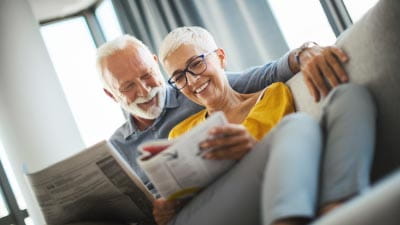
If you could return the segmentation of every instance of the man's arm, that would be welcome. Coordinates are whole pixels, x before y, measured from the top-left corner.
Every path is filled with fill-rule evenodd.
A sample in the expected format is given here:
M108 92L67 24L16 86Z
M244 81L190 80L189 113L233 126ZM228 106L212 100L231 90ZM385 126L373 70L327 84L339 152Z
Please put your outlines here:
M285 82L290 79L293 75L301 71L303 73L305 82L309 90L310 94L314 97L315 101L319 101L321 96L326 96L329 92L331 88L348 81L348 77L342 65L348 61L347 55L340 49L333 46L323 47L316 45L312 46L308 46L309 43L305 43L300 47L289 52L276 61L271 62L257 67L253 67L241 72L227 72L229 82L236 91L243 93L252 93L263 89L274 82Z
M240 72L227 72L228 80L233 89L239 92L244 93L252 93L263 89L271 84L275 82L285 82L291 78L294 74L290 68L289 63L289 57L292 52L288 52L278 60L270 62L260 66L252 67Z

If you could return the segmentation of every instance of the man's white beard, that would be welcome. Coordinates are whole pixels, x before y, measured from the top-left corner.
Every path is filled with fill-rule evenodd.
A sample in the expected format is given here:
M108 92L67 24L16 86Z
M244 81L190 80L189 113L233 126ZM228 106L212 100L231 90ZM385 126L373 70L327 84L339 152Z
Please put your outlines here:
M163 110L165 103L165 101L166 89L164 85L161 86L152 88L148 96L144 97L139 97L133 102L129 104L127 103L127 99L121 99L120 103L123 108L132 115L146 119L155 119L160 116L160 115ZM144 110L138 106L138 104L147 102L151 100L152 98L156 96L157 94L158 101L156 105L152 105L149 109L145 110Z

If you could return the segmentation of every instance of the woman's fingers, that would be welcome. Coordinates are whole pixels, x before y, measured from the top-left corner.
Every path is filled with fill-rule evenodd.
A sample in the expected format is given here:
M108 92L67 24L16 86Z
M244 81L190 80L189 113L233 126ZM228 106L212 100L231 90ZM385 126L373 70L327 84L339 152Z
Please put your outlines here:
M245 132L242 132L238 133L234 134L236 135L229 134L231 135L222 135L214 136L204 141L200 144L200 147L203 149L208 149L212 148L213 149L222 148L228 146L234 145L244 141L248 138Z
M254 146L255 142L254 138L250 135L248 131L242 125L232 124L216 127L209 131L210 136L211 137L201 143L200 148L207 152L203 156L208 159L240 159Z
M200 147L201 149L218 148L222 148L225 146L229 146L238 142L239 141L243 141L243 138L246 139L248 134L247 130L241 125L233 124L228 124L226 125L220 126L212 128L209 132L209 138L200 143Z
M203 157L207 159L218 160L238 160L242 158L245 155L252 149L253 145L248 142L247 143L243 143L236 145L227 147L227 148L216 149L206 153Z

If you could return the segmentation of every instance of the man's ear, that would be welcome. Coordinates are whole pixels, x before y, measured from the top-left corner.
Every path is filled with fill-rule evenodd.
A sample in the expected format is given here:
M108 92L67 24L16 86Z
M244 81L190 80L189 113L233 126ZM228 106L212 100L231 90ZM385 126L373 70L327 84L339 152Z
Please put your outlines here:
M226 67L226 56L225 52L222 48L218 48L216 51L216 53L220 61L221 68L225 69Z
M104 88L103 89L103 90L106 94L108 96L114 100L116 102L118 101L116 99L111 92Z

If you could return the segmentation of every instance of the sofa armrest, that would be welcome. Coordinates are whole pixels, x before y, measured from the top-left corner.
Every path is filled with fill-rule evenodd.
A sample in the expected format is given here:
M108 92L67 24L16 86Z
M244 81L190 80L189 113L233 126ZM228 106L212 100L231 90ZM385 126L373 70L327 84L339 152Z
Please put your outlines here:
M367 192L330 213L313 223L315 225L375 225L379 224L392 225L398 225L400 222L400 215L398 210L400 209L400 170L397 170L397 172Z
M300 72L293 77L286 83L289 87L292 93L294 100L296 111L300 111L305 112L309 114L315 118L319 118L321 111L321 101L318 103L316 103L311 95L308 90L303 78L303 74Z
M399 116L400 108L400 21L400 0L381 0L372 8L356 23L342 34L337 41L336 45L341 48L348 54L350 59L345 68L350 77L350 81L367 87L374 97L378 111L378 118L376 142L376 148L372 172L373 181L377 180L400 167L400 153L399 149L400 143L400 120ZM314 116L319 113L318 104L315 104L310 96L301 76L296 76L287 82L293 93L297 110L308 112Z

